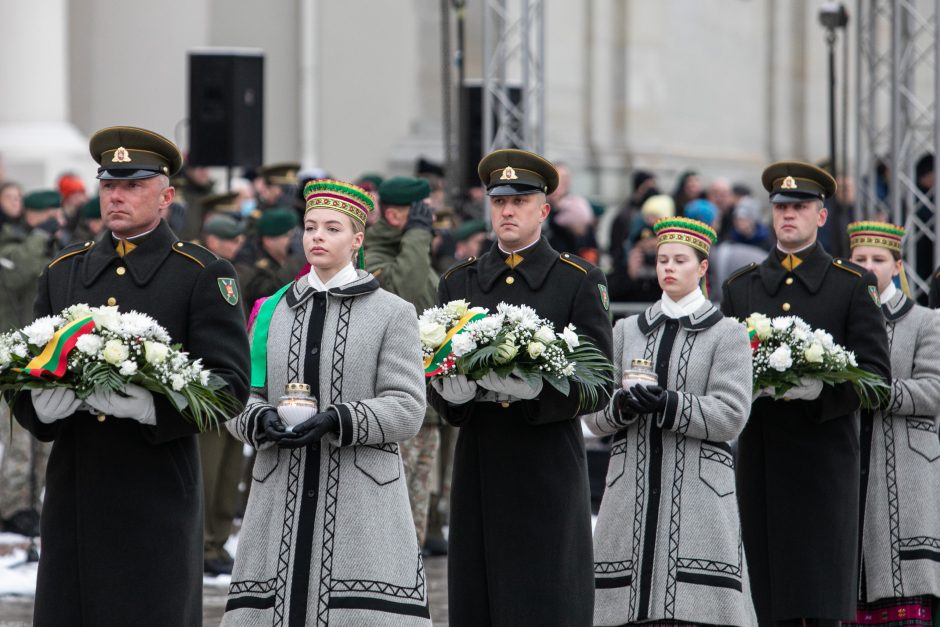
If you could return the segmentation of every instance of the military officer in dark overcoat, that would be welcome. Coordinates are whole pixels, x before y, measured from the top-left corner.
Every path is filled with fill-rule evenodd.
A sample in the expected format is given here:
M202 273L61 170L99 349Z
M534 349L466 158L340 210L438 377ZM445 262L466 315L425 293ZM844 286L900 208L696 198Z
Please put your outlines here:
M593 609L593 577L590 499L582 432L577 416L594 408L579 410L577 390L566 396L547 385L535 390L514 377L487 376L478 384L460 376L434 382L428 399L445 419L460 428L454 462L448 561L449 623L456 626L503 625L591 625ZM558 175L553 165L538 155L520 150L499 150L484 157L477 170L490 198L492 225L498 241L478 259L471 258L447 271L439 284L439 303L460 299L494 311L500 302L532 306L540 316L551 320L558 332L569 323L591 338L609 359L613 347L605 275L583 259L554 251L540 232L550 209L545 196L557 187Z
M839 620L854 620L857 580L859 477L859 397L850 383L831 386L807 378L777 401L765 390L754 402L749 420L739 440L737 474L743 538L757 613L761 624L837 624ZM814 328L829 332L834 341L855 352L859 367L890 380L890 361L875 276L849 261L832 258L816 240L817 229L825 224L827 213L822 201L834 195L837 184L827 172L809 164L790 161L772 164L763 172L762 181L770 195L777 246L761 264L751 264L733 274L723 285L722 312L742 320L755 311L770 316L799 316Z
M131 384L123 394L95 391L84 405L66 388L21 393L14 407L15 418L41 440L52 442L41 528L42 550L39 566L34 615L34 625L201 625L203 524L201 480L196 426L176 411L166 398ZM149 314L167 330L172 340L227 382L227 390L243 403L248 397L249 349L233 266L200 246L181 242L159 215L175 198L168 177L178 171L182 160L176 146L160 135L134 127L109 127L98 132L90 139L90 150L99 167L101 214L107 229L98 240L79 243L62 250L41 275L34 312L37 317L54 314L73 304L110 305Z
M936 268L930 280L929 293L929 307L935 309L940 307L940 268Z

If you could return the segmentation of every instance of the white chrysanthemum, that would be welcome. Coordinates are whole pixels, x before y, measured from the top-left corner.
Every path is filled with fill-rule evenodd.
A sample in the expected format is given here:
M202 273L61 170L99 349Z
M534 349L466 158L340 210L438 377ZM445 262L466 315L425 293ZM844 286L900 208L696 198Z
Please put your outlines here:
M203 386L207 386L209 384L211 375L210 371L206 370L202 370L199 374L199 381Z
M186 381L180 374L175 374L170 377L171 386L173 390L179 392L185 387Z
M794 338L801 342L807 342L811 337L809 331L799 326L795 326L793 330L793 334Z
M105 341L100 336L89 333L79 337L76 343L77 350L87 355L96 355L101 349Z
M135 311L132 311L121 315L120 319L121 325L121 332L127 335L137 337L144 336L148 336L156 324L155 320L149 316Z
M818 329L813 332L814 339L820 343L826 351L831 351L834 346L834 341L832 335L822 329Z
M788 369L793 363L790 347L786 345L782 345L772 352L768 359L769 366L778 371L782 372Z
M36 320L29 325L22 329L23 334L25 335L29 344L36 346L43 346L51 340L56 330L52 317L43 317ZM59 321L61 324L61 317Z
M119 373L124 376L132 376L137 373L138 369L136 362L130 360L126 360L121 363L119 369Z
M459 333L452 339L451 346L453 354L457 357L460 357L476 349L477 345L469 333Z
M772 319L771 324L772 328L779 331L785 331L789 329L793 326L794 322L794 318L791 316L780 316Z
M28 347L23 343L15 343L12 348L12 353L18 357L22 358L26 358L28 354Z
M858 367L858 365L855 354L851 351L847 351L847 359L849 364L853 367Z
M565 376L569 377L575 374L576 365L574 362L570 362L563 368L562 373Z

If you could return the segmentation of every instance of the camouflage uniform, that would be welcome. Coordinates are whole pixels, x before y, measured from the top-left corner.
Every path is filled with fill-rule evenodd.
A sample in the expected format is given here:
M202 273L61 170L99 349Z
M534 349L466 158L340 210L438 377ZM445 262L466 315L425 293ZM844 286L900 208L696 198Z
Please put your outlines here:
M28 233L20 227L8 224L0 231L0 291L4 295L0 300L0 333L25 326L33 320L32 304L36 296L39 275L51 260L53 243L49 235L37 229ZM40 495L44 484L46 464L50 448L50 444L38 442L16 422L12 422L5 406L0 412L0 443L3 447L3 454L0 460L0 517L5 519L20 511L40 509ZM34 494L31 500L31 476L35 482Z
M424 546L430 508L431 492L434 487L431 477L436 461L440 440L439 425L425 423L415 437L407 441L399 443L399 448L402 455L412 512L418 537L419 546Z

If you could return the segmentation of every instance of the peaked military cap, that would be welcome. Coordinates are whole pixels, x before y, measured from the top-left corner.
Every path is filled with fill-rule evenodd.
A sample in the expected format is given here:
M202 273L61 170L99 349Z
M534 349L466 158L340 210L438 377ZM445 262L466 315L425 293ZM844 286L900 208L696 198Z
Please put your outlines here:
M182 155L175 144L161 135L141 128L126 126L115 126L100 130L91 137L89 147L92 156L99 165L97 178L103 180L148 178L161 174L171 177L181 169L183 161Z
M383 204L397 206L405 206L424 199L430 195L431 188L429 183L426 179L401 176L396 176L385 180L379 185L378 190L379 199Z
M61 207L62 202L60 192L53 190L39 190L28 193L23 199L23 206L25 210L32 210L37 211Z
M835 180L827 171L808 163L796 161L781 161L772 164L765 169L762 175L762 183L764 187L770 194L770 202L777 203L801 202L811 199L824 200L831 197L835 194L837 185Z
M489 196L521 195L542 192L550 195L557 187L559 178L555 166L542 157L534 153L516 149L501 149L490 153L481 160L478 166L478 175Z
M282 162L263 166L258 169L258 174L262 176L266 183L274 185L294 185L298 184L298 173L300 169L300 164L295 162Z
M245 229L244 224L227 215L215 215L208 219L203 227L203 232L208 235L213 235L225 240L231 240L242 234Z
M238 201L239 192L225 192L223 193L209 194L200 201L205 212L214 211L228 213L240 213L240 205Z

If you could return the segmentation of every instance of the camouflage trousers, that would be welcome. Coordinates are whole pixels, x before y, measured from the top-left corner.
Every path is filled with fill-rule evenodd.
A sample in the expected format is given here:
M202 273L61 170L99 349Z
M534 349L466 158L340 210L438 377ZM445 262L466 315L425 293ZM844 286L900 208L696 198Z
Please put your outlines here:
M37 440L14 420L11 426L11 419L5 404L0 412L0 444L4 448L0 460L0 517L8 518L20 510L32 509L39 513L41 507L41 494L44 486L46 466L51 445ZM36 482L31 487L31 480Z
M414 438L399 444L404 466L411 508L418 538L419 546L423 547L427 528L430 500L430 496L435 487L432 476L440 443L440 429L438 424L425 424Z
M233 522L240 502L239 485L242 475L242 466L244 461L243 444L232 436L223 426L218 432L214 431L199 434L199 440L204 492L204 559L231 559L224 546L232 532Z
M440 426L440 444L438 458L437 477L430 501L430 510L426 536L427 541L433 540L446 545L446 540L443 528L449 525L449 509L454 456L459 428L443 422Z

